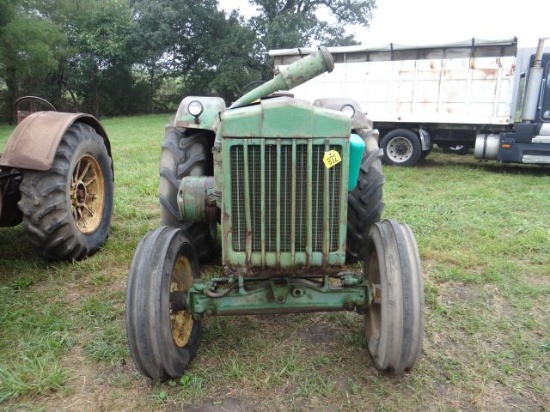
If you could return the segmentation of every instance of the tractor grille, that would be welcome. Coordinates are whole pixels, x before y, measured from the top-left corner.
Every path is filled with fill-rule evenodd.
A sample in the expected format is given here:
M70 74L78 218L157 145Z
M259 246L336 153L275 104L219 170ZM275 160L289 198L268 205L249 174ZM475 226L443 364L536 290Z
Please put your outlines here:
M247 234L251 252L294 252L335 252L339 246L339 224L342 183L342 163L328 169L324 167L323 158L325 152L334 149L342 154L342 147L328 144L324 139L317 145L310 140L295 140L267 139L230 147L230 167L232 247L235 252L245 252L247 245Z

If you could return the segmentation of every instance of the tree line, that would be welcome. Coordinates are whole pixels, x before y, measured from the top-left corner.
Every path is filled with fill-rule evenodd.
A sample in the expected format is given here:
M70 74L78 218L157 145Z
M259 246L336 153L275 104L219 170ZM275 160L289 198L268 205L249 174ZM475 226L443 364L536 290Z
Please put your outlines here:
M60 110L89 112L99 117L174 111L182 97L189 95L221 95L229 104L251 83L271 78L272 72L267 54L270 49L299 47L315 44L336 45L356 44L354 37L345 33L348 25L368 25L376 0L249 0L258 12L247 20L236 11L228 13L219 9L218 0L18 0L0 0L0 122L11 122L14 118L14 101L23 95L37 95L50 101ZM333 23L329 23L318 16L332 16Z

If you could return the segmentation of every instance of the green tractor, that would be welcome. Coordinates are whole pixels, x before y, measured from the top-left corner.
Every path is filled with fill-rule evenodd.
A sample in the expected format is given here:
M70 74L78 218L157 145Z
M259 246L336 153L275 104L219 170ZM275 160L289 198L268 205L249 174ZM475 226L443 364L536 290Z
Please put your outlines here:
M354 311L363 316L368 349L377 369L400 375L414 366L421 352L424 324L424 298L420 260L416 241L409 227L394 220L379 221L383 208L381 158L377 132L355 102L347 99L324 99L311 103L296 99L284 92L326 71L332 71L334 62L326 48L321 47L318 51L292 64L269 81L246 94L228 108L220 97L186 97L181 103L175 118L167 128L161 156L159 192L163 226L147 233L138 244L129 272L126 306L126 327L131 356L140 372L156 382L181 377L198 350L202 320L208 316L270 314L322 311ZM201 280L199 263L220 257L219 242L221 246L223 277Z

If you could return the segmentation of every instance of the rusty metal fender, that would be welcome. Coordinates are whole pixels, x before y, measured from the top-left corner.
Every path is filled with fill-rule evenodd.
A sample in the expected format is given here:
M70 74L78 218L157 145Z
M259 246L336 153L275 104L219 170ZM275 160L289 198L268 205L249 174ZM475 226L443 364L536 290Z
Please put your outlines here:
M57 148L63 136L72 124L78 122L91 126L103 138L108 154L112 158L110 143L104 128L94 116L82 113L70 113L47 111L32 113L18 125L10 137L0 159L0 166L21 169L27 169L44 171L49 169L53 162Z

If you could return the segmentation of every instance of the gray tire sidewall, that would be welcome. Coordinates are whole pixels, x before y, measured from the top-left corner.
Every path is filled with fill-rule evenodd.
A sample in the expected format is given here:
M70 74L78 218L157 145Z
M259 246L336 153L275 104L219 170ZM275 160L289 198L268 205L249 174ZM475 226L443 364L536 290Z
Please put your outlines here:
M170 287L172 270L179 254L186 254L192 266L195 278L200 277L199 265L195 250L184 232L180 229L162 226L146 234L137 246L129 272L126 299L126 332L131 356L141 373L155 381L161 381L181 377L198 350L202 323L194 321L190 337L186 346L181 348L176 345L172 336L170 314Z
M420 139L413 131L405 129L396 129L385 134L381 141L381 148L383 149L384 153L383 159L386 164L405 167L408 166L412 166L416 164L421 160L422 154L422 149ZM391 145L397 142L408 144L407 148L411 153L406 158L400 159L398 154L394 153Z
M380 283L380 303L371 305L367 310L365 316L365 330L368 348L376 367L383 371L398 375L413 368L420 356L424 329L424 295L420 260L417 245L412 232L409 227L392 220L384 220L373 226L370 233L365 262L365 273L369 283ZM378 270L372 266L374 262L369 258L375 254Z

